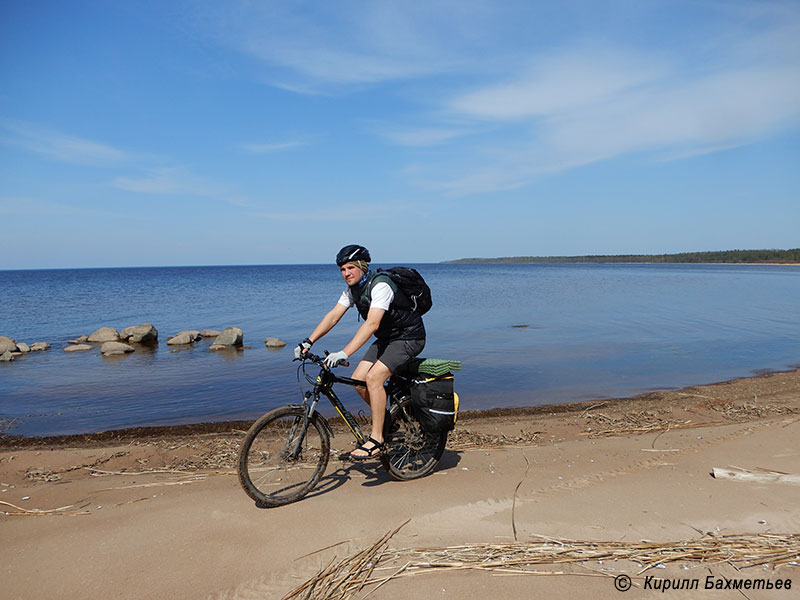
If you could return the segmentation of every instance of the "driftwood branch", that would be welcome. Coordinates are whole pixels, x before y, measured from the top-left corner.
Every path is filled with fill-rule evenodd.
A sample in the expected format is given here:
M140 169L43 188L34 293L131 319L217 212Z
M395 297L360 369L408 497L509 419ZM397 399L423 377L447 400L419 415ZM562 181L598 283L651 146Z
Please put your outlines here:
M775 483L800 484L800 475L794 475L769 471L756 472L739 469L718 468L716 467L712 469L712 476L717 479L728 479L756 483Z

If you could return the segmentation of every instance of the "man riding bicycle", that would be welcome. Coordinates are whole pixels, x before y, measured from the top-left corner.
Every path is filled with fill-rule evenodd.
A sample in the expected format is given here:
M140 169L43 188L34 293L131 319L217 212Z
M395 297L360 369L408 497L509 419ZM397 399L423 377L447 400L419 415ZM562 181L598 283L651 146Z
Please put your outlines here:
M383 427L387 400L384 384L389 377L423 350L426 336L422 317L415 311L405 307L401 299L402 293L390 278L369 269L370 253L364 246L348 245L341 249L335 258L347 287L333 309L326 314L311 334L295 348L295 357L299 358L335 326L350 307L355 306L364 321L351 340L342 350L328 355L324 361L330 369L345 361L356 352L374 335L376 339L366 352L353 373L352 378L366 382L366 387L356 387L358 392L370 407L372 419L371 432L368 440L348 454L352 460L361 461L380 456L384 450Z

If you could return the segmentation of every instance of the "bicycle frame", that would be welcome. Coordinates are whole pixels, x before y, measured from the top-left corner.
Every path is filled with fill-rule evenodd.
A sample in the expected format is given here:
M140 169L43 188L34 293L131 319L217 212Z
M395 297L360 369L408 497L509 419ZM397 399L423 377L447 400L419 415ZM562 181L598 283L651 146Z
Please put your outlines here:
M306 402L312 395L314 399L308 407L307 418L310 419L314 413L319 400L320 395L324 395L329 401L336 411L341 417L356 439L359 444L363 444L368 438L363 434L354 417L345 407L333 390L334 383L340 383L354 387L365 387L367 382L346 377L337 376L331 371L322 367L320 373L317 377L314 385L313 392L306 392ZM303 426L307 428L307 421Z
M354 416L346 408L333 390L334 384L339 383L353 387L366 387L365 381L337 375L329 368L324 365L321 357L308 353L304 358L294 360L307 360L321 368L313 384L313 390L305 392L302 406L305 410L301 434L297 439L297 446L290 451L286 448L286 455L296 459L301 450L302 442L315 412L321 396L325 396L344 422L356 440L357 444L361 445L368 441L369 437L362 432ZM405 385L405 377L394 373L385 384L388 404L387 411L387 419L390 406L398 403L404 395ZM334 433L327 419L320 413L321 420L331 437L334 437ZM306 379L311 382L310 376Z

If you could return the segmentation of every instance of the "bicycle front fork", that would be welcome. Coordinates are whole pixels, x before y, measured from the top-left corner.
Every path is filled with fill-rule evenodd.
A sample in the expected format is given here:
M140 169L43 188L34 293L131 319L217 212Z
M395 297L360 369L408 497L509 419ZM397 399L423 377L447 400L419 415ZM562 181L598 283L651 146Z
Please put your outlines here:
M301 418L297 417L294 422L287 440L288 457L296 460L300 455L305 437L312 419L319 400L319 397L311 392L306 392L304 400L304 404L307 408L305 415ZM288 444L293 441L293 447L289 451ZM313 399L309 405L309 400L313 395ZM298 434L298 425L300 429Z

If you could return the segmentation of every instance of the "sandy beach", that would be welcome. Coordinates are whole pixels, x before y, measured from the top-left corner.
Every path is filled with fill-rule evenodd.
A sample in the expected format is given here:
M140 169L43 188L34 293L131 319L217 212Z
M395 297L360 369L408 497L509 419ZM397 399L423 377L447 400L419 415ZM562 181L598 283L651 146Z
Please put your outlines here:
M303 501L276 509L260 509L242 492L233 466L246 423L146 430L39 440L0 439L0 555L3 598L245 599L300 598L447 598L622 597L792 598L800 587L800 370L630 398L529 409L462 413L437 472L416 482L394 482L374 463L352 464L332 460L321 486ZM336 435L332 444L343 451L353 447L350 436ZM691 588L662 594L665 586Z

